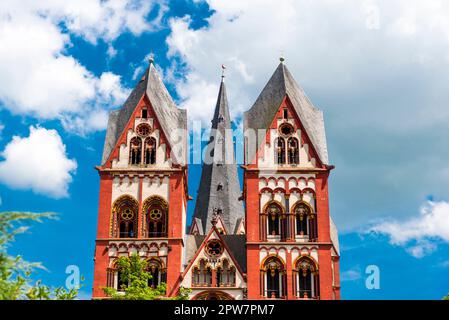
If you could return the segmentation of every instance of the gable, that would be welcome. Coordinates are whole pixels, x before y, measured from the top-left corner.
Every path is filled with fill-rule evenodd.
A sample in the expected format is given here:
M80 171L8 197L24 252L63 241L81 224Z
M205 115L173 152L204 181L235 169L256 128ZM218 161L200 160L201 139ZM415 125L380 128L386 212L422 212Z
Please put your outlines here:
M219 257L220 261L227 259L230 263L230 265L235 267L236 271L236 275L243 283L243 275L246 269L246 251L245 246L246 238L244 236L226 235L220 235L218 230L214 226L207 235L203 237L196 235L195 240L203 239L200 246L198 246L195 254L189 262L182 276L183 280L183 286L190 287L191 283L192 268L199 265L202 260L212 263L214 259L206 252L207 244L212 240L217 240L222 244L223 251ZM193 245L195 244L188 240L187 245ZM235 255L239 256L239 260L235 259ZM187 251L191 250L187 247ZM241 269L243 265L245 269ZM232 246L233 252L231 249ZM215 265L216 268L218 265Z
M299 144L299 164L294 166L300 168L322 168L323 165L305 127L291 101L288 95L286 95L275 113L271 122L266 131L261 144L255 155L255 159L251 160L259 166L257 167L269 167L278 166L275 159L276 147L277 147L276 142L278 138L283 138L286 144L287 144L289 138L295 138ZM280 132L280 128L287 125L293 128L293 133L287 137L283 137Z
M151 103L145 93L144 94L136 106L128 121L111 152L104 165L109 168L114 168L129 167L129 152L130 142L134 137L138 137L136 130L139 125L146 124L151 128L151 133L146 137L141 139L154 138L156 142L157 148L156 154L157 158L156 164L160 167L170 167L171 163L170 159L171 153L171 147L167 138L162 128L157 115ZM142 110L145 109L147 113L147 118L142 117Z
M278 67L264 88L254 104L244 115L244 127L245 131L250 130L257 131L260 129L265 130L269 128L275 115L286 96L289 98L294 109L310 139L311 143L314 147L320 161L325 165L329 164L324 124L324 120L322 111L315 107L306 95L304 91L296 82L284 64L280 63ZM256 147L248 148L245 155L248 164L255 159L255 154L264 140L256 139L245 145L253 145Z
M107 131L103 153L102 166L107 162L118 143L117 143L125 130L131 119L139 102L145 96L149 100L154 111L157 116L160 125L160 129L164 134L170 145L173 153L171 157L174 163L182 165L186 163L187 119L186 110L178 109L158 74L152 62L142 78L131 93L122 108L111 112L109 118Z

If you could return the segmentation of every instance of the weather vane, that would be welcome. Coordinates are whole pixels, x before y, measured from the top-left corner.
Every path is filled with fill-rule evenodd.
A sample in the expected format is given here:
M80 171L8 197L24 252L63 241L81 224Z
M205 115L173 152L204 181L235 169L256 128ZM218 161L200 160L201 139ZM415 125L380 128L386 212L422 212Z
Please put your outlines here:
M223 63L221 67L222 69L222 76L221 76L223 80L225 77L225 73L226 67Z

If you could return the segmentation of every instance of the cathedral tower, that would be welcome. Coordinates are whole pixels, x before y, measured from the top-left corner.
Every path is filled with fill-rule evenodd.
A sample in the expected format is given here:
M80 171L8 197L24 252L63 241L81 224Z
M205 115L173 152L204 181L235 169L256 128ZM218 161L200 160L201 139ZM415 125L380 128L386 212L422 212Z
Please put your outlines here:
M244 186L244 197L246 205L247 257L247 282L249 299L340 299L338 234L329 214L328 179L333 166L329 165L323 117L323 113L312 104L302 89L296 82L281 58L281 62L252 107L244 116L245 145Z
M212 123L210 139L206 147L206 154L202 168L202 172L194 214L191 233L207 233L212 226L211 222L214 214L218 214L218 222L217 226L223 233L232 234L237 230L242 222L244 212L242 203L239 199L242 195L237 173L237 166L234 155L234 142L225 83L222 79L220 87Z
M186 223L187 186L186 141L187 124L186 111L178 109L160 78L151 58L149 66L121 109L110 113L102 160L102 164L97 167L100 177L100 192L97 235L95 251L95 263L93 297L100 298L105 296L101 287L114 287L120 290L122 280L115 264L119 257L137 253L148 261L153 278L148 285L155 286L166 281L168 294L174 294L183 268L184 242Z

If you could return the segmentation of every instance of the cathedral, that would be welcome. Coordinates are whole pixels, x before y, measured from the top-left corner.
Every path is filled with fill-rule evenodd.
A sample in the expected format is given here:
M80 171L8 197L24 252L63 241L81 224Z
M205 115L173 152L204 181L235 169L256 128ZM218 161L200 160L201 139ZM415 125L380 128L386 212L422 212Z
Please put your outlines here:
M334 167L329 164L323 116L323 112L314 106L294 78L282 58L278 66L251 108L244 113L243 138L244 145L243 190L239 184L238 166L235 160L235 141L232 135L231 120L224 76L221 81L205 157L192 221L188 226L187 203L192 199L188 190L188 162L189 156L187 112L177 107L161 79L151 58L147 69L122 107L110 113L101 164L96 167L100 177L98 228L95 248L93 298L98 299L106 298L103 287L113 287L120 291L125 284L116 265L118 257L137 254L148 262L148 271L152 276L147 285L154 287L161 283L166 283L168 296L176 296L180 287L191 288L190 300L241 300L245 299L316 300L340 300L339 259L338 233L329 213L328 178Z

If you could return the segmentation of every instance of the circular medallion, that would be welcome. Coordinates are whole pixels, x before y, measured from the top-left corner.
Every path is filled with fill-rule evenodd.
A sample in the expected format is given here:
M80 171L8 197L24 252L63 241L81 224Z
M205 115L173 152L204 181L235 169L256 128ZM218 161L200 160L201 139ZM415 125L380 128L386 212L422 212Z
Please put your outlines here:
M162 213L160 209L152 209L149 214L150 219L154 221L155 220L160 220L162 216Z
M139 124L136 129L137 134L142 137L146 137L151 133L151 129L149 125L145 123L141 124Z
M285 136L289 136L293 134L294 133L294 129L292 125L287 123L284 124L283 124L279 127L279 131L281 135Z
M134 215L134 213L131 209L127 208L121 213L121 218L124 220L128 221L133 219Z
M219 256L223 253L223 247L220 241L216 239L213 239L207 242L205 250L210 257L215 258Z

